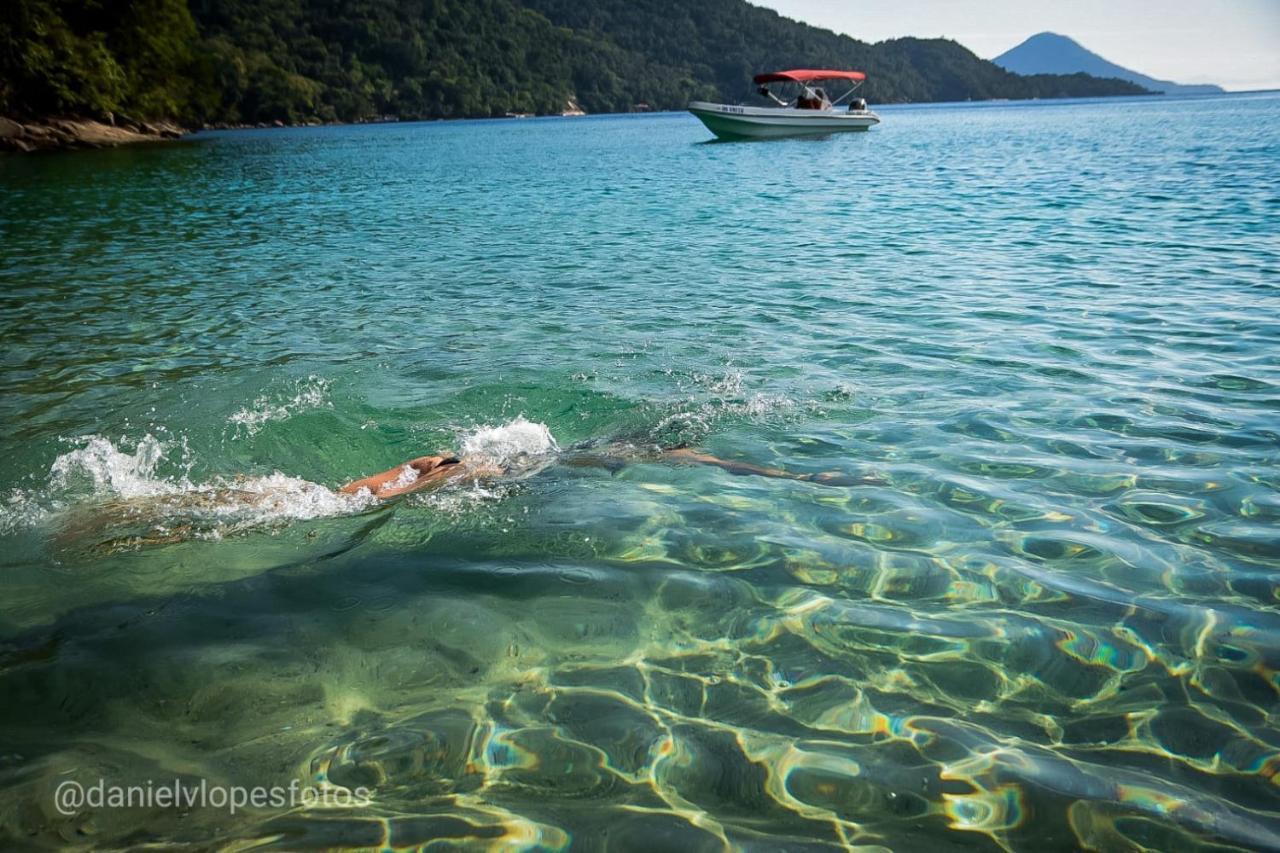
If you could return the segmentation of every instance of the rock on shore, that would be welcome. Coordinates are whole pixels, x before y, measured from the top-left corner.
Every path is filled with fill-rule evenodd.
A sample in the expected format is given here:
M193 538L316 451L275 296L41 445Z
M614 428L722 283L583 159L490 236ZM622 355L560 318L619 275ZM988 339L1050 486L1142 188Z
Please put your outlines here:
M0 116L0 150L27 152L42 150L81 148L99 148L142 142L152 142L180 138L185 132L175 125L164 122L151 123L114 117L112 124L88 119L44 119L22 123Z

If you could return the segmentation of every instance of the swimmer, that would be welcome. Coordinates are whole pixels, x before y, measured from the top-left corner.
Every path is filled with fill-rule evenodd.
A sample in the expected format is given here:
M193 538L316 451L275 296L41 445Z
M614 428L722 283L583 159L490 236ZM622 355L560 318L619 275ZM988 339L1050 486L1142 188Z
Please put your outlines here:
M347 483L338 490L342 493L355 495L365 491L377 499L386 499L451 482L473 482L505 475L508 471L487 460L442 453L437 455L418 457L388 470ZM727 460L688 448L679 448L659 452L650 458L656 461L668 461L717 467L737 476L755 476L811 482L832 486L848 486L881 483L877 477L856 477L837 472L823 472L815 474L800 474L777 468ZM573 453L560 460L565 464L577 467L600 467L615 471L633 461L645 461L645 456L619 451L616 445L613 453Z
M77 509L65 515L54 540L58 549L83 547L86 542L98 555L145 546L178 543L202 536L218 535L229 526L245 528L280 523L289 518L288 502L300 500L304 511L337 495L321 485L276 474L281 482L264 484L261 479L240 476L217 486L164 494L117 499ZM589 442L556 455L538 454L503 466L482 454L462 455L445 452L415 458L387 470L346 483L336 493L375 504L448 484L466 484L527 477L555 464L581 468L598 468L616 472L635 463L652 462L716 467L736 476L755 476L815 483L826 486L852 486L884 483L876 475L855 476L840 472L798 473L778 468L724 459L686 447L662 450L618 442L603 444Z

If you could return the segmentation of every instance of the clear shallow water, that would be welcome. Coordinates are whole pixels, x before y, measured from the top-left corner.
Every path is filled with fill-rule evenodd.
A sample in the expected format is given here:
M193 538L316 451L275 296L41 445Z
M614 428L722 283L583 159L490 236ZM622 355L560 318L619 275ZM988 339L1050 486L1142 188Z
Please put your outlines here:
M872 133L822 140L710 145L694 118L674 115L236 132L165 147L0 159L3 333L0 552L0 838L8 845L193 843L405 847L444 837L474 847L678 849L874 846L903 850L1280 848L1280 609L1280 95L888 109ZM129 784L178 777L222 784L372 786L367 809L111 811L59 816L51 796L62 779ZM519 478L373 506L329 489L419 454L464 444L533 460ZM838 472L864 484L839 487L638 459L616 470L571 466L518 418L546 426L559 449L597 440L693 448L797 473Z

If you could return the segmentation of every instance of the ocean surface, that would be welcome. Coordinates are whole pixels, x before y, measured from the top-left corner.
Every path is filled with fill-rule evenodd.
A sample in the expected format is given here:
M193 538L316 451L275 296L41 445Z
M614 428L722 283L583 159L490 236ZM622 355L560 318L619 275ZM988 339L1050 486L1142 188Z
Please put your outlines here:
M580 850L1280 850L1280 94L887 108L872 132L827 138L719 145L687 114L210 132L178 144L0 159L0 847L228 846ZM364 806L56 808L60 785L156 785L369 790ZM440 449L489 458L508 474L383 503L334 491L340 484ZM755 475L664 454L678 447L769 470Z

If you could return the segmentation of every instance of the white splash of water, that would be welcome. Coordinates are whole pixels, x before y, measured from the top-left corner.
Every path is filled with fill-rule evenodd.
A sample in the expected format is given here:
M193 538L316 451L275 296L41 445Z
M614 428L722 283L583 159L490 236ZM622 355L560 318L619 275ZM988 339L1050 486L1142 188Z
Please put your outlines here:
M10 493L0 513L0 532L8 533L36 527L67 506L88 500L153 498L177 494L191 486L185 475L167 479L157 476L157 470L165 459L167 444L149 433L129 449L124 439L118 447L105 437L93 435L78 439L80 446L58 456L51 466L44 486L29 490L17 489Z
M694 385L698 386L718 397L734 397L739 396L743 393L746 386L746 378L740 370L728 368L721 374L706 374L699 372L694 372L690 377Z
M559 451L559 446L546 425L526 420L522 415L501 426L484 426L473 429L460 436L460 448L462 457L476 457L503 468L519 467L534 461L552 456Z
M223 520L238 528L259 526L281 521L306 520L344 515L357 512L376 502L376 498L365 489L355 495L336 492L316 483L276 471L269 475L228 481L220 480L210 484L194 488L188 494L193 497L187 508L192 516Z
M23 489L14 489L6 496L4 504L0 508L0 535L8 535L20 530L35 528L45 521L50 513L49 508L42 505L38 495Z
M150 433L137 443L133 452L120 449L108 439L100 436L88 436L83 446L57 457L50 469L49 486L56 492L74 491L82 484L89 485L94 495L127 498L135 498L175 493L191 486L185 477L175 481L158 478L155 472L165 457L166 445Z
M505 500L518 488L517 482L542 470L553 462L561 449L547 426L519 416L503 425L475 427L457 434L459 454L472 471L484 472L479 476L435 490L414 495L409 499L414 506L429 507L438 513L457 519L466 517L482 506Z
M411 504L421 507L428 507L439 514L458 520L466 517L482 507L504 500L512 494L517 484L507 481L498 481L488 482L477 481L466 484L412 495L409 500Z
M706 437L718 422L727 418L743 418L758 421L797 409L797 402L784 395L748 391L747 377L740 371L729 367L721 374L694 372L676 380L676 384L686 397L667 406L667 411L649 432L659 444L684 443L696 443ZM675 370L669 370L667 375L676 376Z
M288 521L313 519L358 513L377 501L368 491L353 495L336 492L316 483L277 472L264 476L214 479L196 484L189 479L190 455L183 441L183 472L168 476L162 475L167 453L174 445L149 434L131 446L123 440L118 445L101 435L84 438L81 446L55 458L44 488L13 491L0 509L0 532L35 527L49 521L83 527L87 512L104 534L116 523L145 524L160 532L177 523L186 525L192 537L216 538L226 533Z
M728 411L750 417L762 417L772 413L789 410L795 407L794 401L784 396L758 393L743 402L726 407Z
M313 375L295 384L292 396L283 401L273 401L269 395L258 396L251 405L232 414L229 418L230 422L243 429L245 434L252 436L261 430L266 423L286 420L299 412L331 405L328 400L329 383L326 379Z

